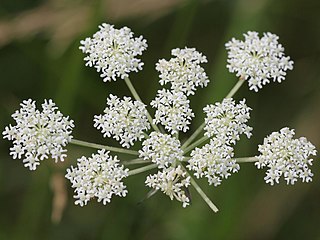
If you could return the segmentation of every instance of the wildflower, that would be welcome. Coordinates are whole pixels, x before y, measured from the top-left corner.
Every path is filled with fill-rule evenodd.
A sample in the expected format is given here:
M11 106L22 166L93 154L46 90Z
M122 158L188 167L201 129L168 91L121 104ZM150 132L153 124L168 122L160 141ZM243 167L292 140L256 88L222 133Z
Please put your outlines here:
M160 79L159 81L162 86L170 82L172 90L185 93L187 95L193 95L195 91L197 86L206 87L209 81L207 76L204 70L199 64L207 62L207 58L200 53L194 48L189 48L185 47L187 48L181 49L177 48L172 50L171 53L176 58L172 58L168 61L162 58L156 65L156 70L160 72Z
M274 132L264 139L263 145L259 145L258 149L261 154L257 158L258 160L255 164L258 169L268 167L265 178L266 183L270 183L270 185L274 185L274 183L279 183L280 176L283 176L287 183L292 185L300 178L304 182L308 182L312 181L313 174L309 168L312 164L313 159L308 159L310 155L316 155L317 152L314 145L304 137L300 137L299 139L294 139L294 129L290 130L289 128L285 127L278 132Z
M239 164L237 164L235 159L232 159L233 155L233 148L227 145L221 143L220 139L214 138L210 140L210 143L200 148L197 148L191 152L191 159L187 162L189 163L187 167L190 170L194 171L194 175L198 178L202 178L204 176L208 179L208 183L216 186L220 185L223 178L226 179L233 173L238 172L240 168Z
M221 103L217 103L208 105L203 109L206 114L204 131L206 131L205 136L210 137L215 136L227 144L235 144L240 138L240 134L245 134L249 139L251 135L252 128L246 124L250 117L249 113L251 109L245 103L245 98L237 104L235 102L232 98L226 98Z
M84 156L77 160L77 167L72 167L67 169L66 179L69 179L76 195L73 197L76 199L75 204L82 206L86 205L90 199L96 197L98 202L101 202L105 205L110 202L113 195L116 195L124 198L128 192L125 185L120 181L128 176L128 169L124 169L124 166L120 165L117 156L111 157L108 151L103 150L99 150L97 154L92 154L92 156L88 158L84 157Z
M180 131L186 132L189 128L188 126L191 122L192 117L194 117L192 110L189 105L189 101L185 95L181 92L171 91L164 89L158 91L157 97L151 102L151 106L157 109L155 113L155 117L153 121L156 124L161 123L169 131L174 134Z
M286 71L293 69L293 61L284 55L284 49L282 45L278 43L278 36L268 32L263 34L263 37L260 39L257 32L252 32L250 31L245 34L244 33L245 41L236 40L234 38L225 45L228 52L228 63L227 67L233 74L235 71L237 76L248 80L250 90L258 91L260 89L272 79L275 82L279 82L279 83L285 79Z
M64 117L51 99L45 100L42 106L42 111L37 110L35 101L28 99L30 100L25 100L20 104L21 109L12 114L12 118L16 121L16 126L8 125L3 132L3 139L7 138L8 140L13 141L13 147L10 148L10 155L12 155L14 159L18 158L19 159L23 158L24 166L29 168L31 170L35 170L42 160L47 159L51 156L57 162L58 160L63 161L66 156L66 149L63 148L70 142L72 138L71 134L74 126L73 121L68 119L70 117Z
M150 138L146 139L142 144L143 146L139 153L140 157L146 160L150 160L158 165L159 168L164 168L168 167L173 164L173 165L178 161L183 161L183 152L180 147L180 141L177 139L167 134L163 134L158 132L153 132L150 134Z
M107 106L104 111L104 115L98 115L94 116L94 126L104 134L104 137L109 137L113 136L124 147L128 148L133 145L136 140L140 140L144 138L144 131L149 129L150 125L148 121L147 114L146 106L142 102L138 101L132 101L130 97L125 97L122 99L120 99L116 96L110 94L107 100Z
M190 185L190 176L187 177L187 173L182 169L180 165L174 168L175 167L166 168L156 174L147 176L147 178L145 182L147 186L155 189L160 190L168 196L169 196L171 200L175 199L183 203L183 207L189 206L190 200L186 194L186 190Z
M115 29L113 25L104 23L98 27L100 30L94 34L92 38L87 38L81 41L80 49L86 54L85 60L87 66L96 68L97 72L101 72L100 76L102 77L104 82L115 80L119 77L123 79L129 75L127 74L133 71L137 72L142 69L143 63L140 59L136 58L138 55L142 55L142 53L147 47L146 40L141 36L137 38L133 38L133 33L130 28L126 27L119 29Z

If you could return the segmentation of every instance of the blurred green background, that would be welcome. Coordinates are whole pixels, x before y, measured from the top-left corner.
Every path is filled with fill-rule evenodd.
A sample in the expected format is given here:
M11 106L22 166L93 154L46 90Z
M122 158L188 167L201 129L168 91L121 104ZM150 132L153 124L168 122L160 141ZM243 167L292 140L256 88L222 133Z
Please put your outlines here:
M93 126L93 115L103 112L107 95L113 93L121 96L130 94L123 81L103 83L96 71L84 66L83 56L79 49L79 41L97 31L98 24L105 22L115 24L117 28L129 26L136 35L142 35L147 39L149 47L142 57L145 64L143 72L130 74L133 83L144 101L148 103L153 99L159 86L157 73L154 67L159 58L169 58L171 49L177 47L195 47L208 57L209 63L204 66L210 78L211 82L207 88L199 90L190 100L196 116L191 127L194 131L203 119L202 107L209 103L221 100L236 82L235 76L227 71L224 43L234 37L242 39L242 33L251 30L262 32L269 31L278 35L286 53L295 61L294 70L289 72L285 81L281 84L271 83L257 93L250 91L246 85L235 95L237 99L247 98L247 104L253 108L250 125L254 127L253 136L250 140L242 139L236 148L236 157L257 155L257 145L262 142L264 136L285 126L296 129L297 136L305 136L320 150L320 2L316 0L161 0L0 0L0 129L13 122L10 116L18 107L23 99L31 98L40 102L51 97L58 105L61 111L75 120L74 138L118 146L116 142L104 138ZM64 180L65 169L83 155L89 156L94 150L68 145L68 159L63 163L56 164L48 160L43 162L35 172L28 171L19 160L12 160L8 153L11 142L0 140L0 239L120 239L171 239L320 239L320 166L317 158L312 169L315 175L312 184L298 183L294 186L287 186L283 183L272 187L263 183L264 171L259 171L251 164L243 164L239 173L235 174L216 188L207 185L204 180L199 183L221 211L213 213L199 196L192 190L192 205L184 210L180 204L159 193L145 201L141 201L149 190L144 185L145 174L126 179L129 195L125 198L113 198L111 204L104 206L93 201L83 208L74 205L70 183Z

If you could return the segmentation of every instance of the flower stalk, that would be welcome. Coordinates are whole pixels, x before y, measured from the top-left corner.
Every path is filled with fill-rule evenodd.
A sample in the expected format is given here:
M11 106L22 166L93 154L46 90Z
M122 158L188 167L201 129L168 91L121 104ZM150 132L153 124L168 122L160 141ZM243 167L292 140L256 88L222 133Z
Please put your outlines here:
M203 143L209 139L207 136L203 136L203 137L199 139L185 148L182 147L182 150L184 151L184 155L185 154L192 150L196 147Z
M250 163L257 162L258 160L258 158L254 156L252 157L247 157L237 158L233 158L237 161L235 162L242 163Z
M204 192L194 179L190 176L191 185L193 186L198 193L211 209L215 213L219 211L217 207L215 205L210 199Z
M138 174L151 170L158 167L157 166L156 164L151 164L140 168L134 169L129 171L128 175L130 176Z
M226 96L225 98L232 98L240 88L243 84L245 81L246 80L242 77L240 77L236 84L234 86Z
M120 148L109 146L93 143L88 142L80 140L74 139L73 139L69 142L72 144L80 146L92 148L97 149L105 149L109 151L114 152L133 155L138 155L138 152L133 150L129 150L122 148Z
M140 97L134 87L129 77L125 77L124 80L131 93L136 100L142 102L141 98ZM149 121L151 125L154 130L159 132L160 131L158 127L153 122L153 120L149 112L147 112L147 116Z

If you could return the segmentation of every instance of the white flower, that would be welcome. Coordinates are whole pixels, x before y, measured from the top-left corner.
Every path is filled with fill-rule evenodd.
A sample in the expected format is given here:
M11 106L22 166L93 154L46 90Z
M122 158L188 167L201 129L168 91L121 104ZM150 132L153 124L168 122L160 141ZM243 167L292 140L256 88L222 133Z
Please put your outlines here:
M189 206L190 200L187 194L187 190L190 185L190 176L186 177L187 173L181 169L180 164L177 168L169 167L171 168L166 168L156 174L147 176L147 178L145 182L147 186L155 189L160 190L168 196L169 196L171 200L175 199L183 203L183 207Z
M94 34L92 38L87 38L81 41L80 49L87 55L84 59L86 62L86 66L95 67L97 72L101 72L101 76L104 82L115 80L119 77L123 79L128 76L128 73L133 71L137 72L142 69L143 63L140 59L136 58L138 55L142 55L142 52L147 48L147 44L143 37L133 38L133 33L130 28L126 27L119 29L115 29L113 25L104 23L98 27L100 30Z
M196 87L200 86L202 87L206 87L209 81L207 76L204 70L200 65L200 63L207 63L207 58L193 48L187 48L181 49L177 48L172 50L171 54L176 57L170 59L169 61L162 59L156 64L156 70L160 72L160 84L163 85L171 82L171 88L175 91L184 93L188 95L194 94Z
M128 169L124 169L125 166L119 165L119 161L115 155L115 157L109 156L109 152L104 150L99 150L97 154L92 154L92 156L88 158L84 157L84 156L77 160L78 162L76 167L71 166L67 171L66 178L69 179L76 195L73 197L76 199L75 204L79 204L81 206L86 205L90 199L96 197L98 201L103 203L105 205L111 201L112 195L116 195L124 198L128 192L125 185L120 181L124 178L128 176Z
M180 147L182 147L179 140L167 134L163 134L158 132L153 132L150 134L150 138L146 139L142 144L143 145L142 150L139 151L139 157L140 157L146 160L150 160L158 165L159 168L164 168L176 163L176 161L183 161L183 152Z
M116 96L110 94L107 100L107 106L104 111L104 115L98 115L94 116L94 126L104 134L104 137L109 137L113 136L124 147L128 148L134 144L134 141L144 139L144 131L149 129L150 125L148 121L147 114L146 106L142 102L138 101L132 101L130 97L125 97L121 100Z
M176 132L180 131L186 132L189 128L188 126L191 122L192 117L194 117L192 110L189 105L189 101L185 95L181 92L171 91L164 89L158 91L157 97L149 104L153 107L157 109L155 113L155 117L153 121L156 124L160 123L165 126L165 128L173 134L178 133Z
M233 155L233 148L227 145L221 143L220 139L214 138L210 140L210 143L200 148L197 148L191 152L191 159L187 162L190 164L186 167L190 170L195 171L194 175L198 178L202 178L204 175L208 180L209 184L212 185L217 186L221 184L222 178L226 179L233 173L237 172L240 168L239 164L237 163L235 159L232 159Z
M298 139L293 139L295 133L293 129L291 130L286 127L277 132L274 132L264 139L263 145L259 145L258 149L261 154L257 156L258 162L255 163L258 169L266 167L270 168L266 172L265 182L270 184L279 183L279 178L283 175L287 183L292 185L300 178L304 182L311 182L313 174L309 168L312 164L313 159L308 159L310 155L316 155L317 152L314 145L308 141L305 137L301 137Z
M10 155L12 155L14 159L18 158L19 159L23 158L24 167L29 167L30 170L35 170L40 163L41 160L47 159L51 156L57 162L58 160L63 161L66 156L66 149L63 148L70 142L72 138L71 134L74 126L73 121L66 117L63 116L51 99L47 101L46 99L42 105L42 112L36 109L35 101L28 99L30 100L25 100L20 104L21 109L12 114L12 118L16 121L16 126L8 125L3 132L3 137L13 141L13 146L10 150Z
M245 103L245 98L237 104L235 102L232 98L226 98L221 103L217 103L208 105L203 109L206 114L204 131L206 131L205 135L209 137L215 136L227 144L235 144L236 140L240 140L240 134L245 134L249 139L251 135L252 128L246 124L250 117L249 113L251 109Z
M245 34L244 33L245 41L236 40L234 38L226 44L226 48L228 51L228 63L227 67L233 74L235 71L237 76L248 80L250 90L258 91L264 85L270 82L271 78L275 82L279 82L279 83L285 79L286 71L293 69L293 61L284 55L284 49L281 44L278 43L278 36L268 32L263 34L263 37L260 39L257 32L252 32L250 31Z

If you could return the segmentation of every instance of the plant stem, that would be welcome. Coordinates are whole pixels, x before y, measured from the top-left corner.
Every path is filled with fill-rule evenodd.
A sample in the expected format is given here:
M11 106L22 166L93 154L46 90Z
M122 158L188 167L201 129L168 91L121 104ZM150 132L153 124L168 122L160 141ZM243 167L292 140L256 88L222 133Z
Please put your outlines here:
M126 161L122 161L122 164L127 165L141 164L145 164L150 163L150 161L142 159L143 158L139 158L130 160Z
M245 81L243 77L240 77L238 81L235 85L230 91L225 98L232 98L234 95L239 89Z
M180 162L187 162L192 158L190 157L184 157L182 161Z
M124 78L126 84L134 98L138 101L142 102L142 101L134 87L131 82L129 78L127 77ZM147 116L150 123L154 130L159 132L160 131L158 127L153 122L153 120L151 116L147 110Z
M252 162L256 162L259 160L255 157L243 157L241 158L233 158L237 161L235 162L241 163Z
M132 170L129 171L128 175L130 176L138 174L149 170L153 169L157 167L157 164L152 164L139 168Z
M196 190L203 199L208 205L215 213L219 211L218 209L215 205L204 192L201 188L196 182L190 175L189 173L188 173L190 177L191 184ZM181 163L182 168L187 172L184 166L183 167Z
M175 133L176 140L177 138L179 141L179 132Z
M124 153L125 154L136 155L140 154L137 151L131 150L115 147L102 145L100 144L92 143L75 139L73 139L69 142L72 144L76 145L81 146L98 149L105 149L112 152Z
M219 211L217 207L215 205L203 191L193 178L191 178L191 183L192 185L196 190L199 194L204 200L208 205L215 213Z
M182 149L184 153L184 154L188 152L199 145L210 138L206 137L208 136L203 136L203 137L199 139L185 148L184 150L182 147Z
M182 148L186 148L201 132L205 126L205 125L204 121L193 134L186 140L182 146Z

